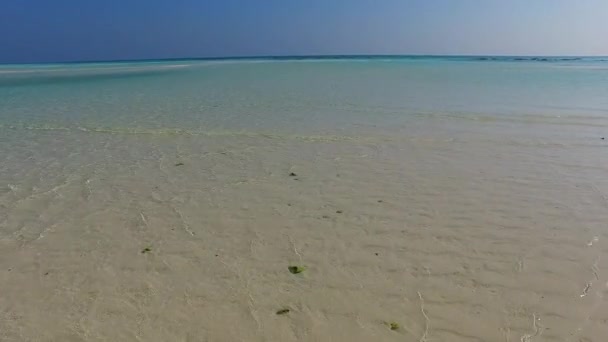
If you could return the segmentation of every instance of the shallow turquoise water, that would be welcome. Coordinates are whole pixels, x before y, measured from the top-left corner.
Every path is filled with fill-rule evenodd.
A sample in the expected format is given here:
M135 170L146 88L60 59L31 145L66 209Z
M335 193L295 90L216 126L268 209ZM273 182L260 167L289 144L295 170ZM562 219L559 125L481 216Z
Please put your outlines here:
M556 340L599 341L608 335L606 303L608 296L608 178L608 60L601 58L386 57L198 60L0 66L0 289L0 340L29 341L50 340L172 341L202 338L212 341L501 341ZM288 265L305 265L308 271L296 279L287 270ZM397 321L404 329L390 331L384 322ZM275 315L280 308L293 309L287 317Z
M384 129L426 119L450 118L509 120L527 118L568 118L580 124L608 125L608 61L600 58L570 60L558 58L545 61L531 59L503 58L496 59L464 57L446 58L377 57L368 59L362 58L292 60L288 59L196 60L0 66L0 124L4 126L73 129L98 129L114 131L149 131L182 130L197 132L230 131L273 132L314 134L355 133L359 128L376 125Z

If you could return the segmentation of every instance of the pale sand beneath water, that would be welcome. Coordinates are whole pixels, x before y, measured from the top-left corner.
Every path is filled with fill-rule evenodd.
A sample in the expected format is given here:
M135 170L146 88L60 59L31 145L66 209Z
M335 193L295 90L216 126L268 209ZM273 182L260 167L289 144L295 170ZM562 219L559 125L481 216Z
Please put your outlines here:
M534 341L603 341L608 335L608 167L605 156L608 147L596 137L565 139L556 138L458 133L381 139L311 139L244 136L163 136L50 131L32 132L3 130L0 175L0 341ZM287 271L290 264L308 267L297 276ZM391 332L386 322L397 322L400 328ZM283 316L275 313L286 307L291 311ZM12 141L11 135L26 136Z

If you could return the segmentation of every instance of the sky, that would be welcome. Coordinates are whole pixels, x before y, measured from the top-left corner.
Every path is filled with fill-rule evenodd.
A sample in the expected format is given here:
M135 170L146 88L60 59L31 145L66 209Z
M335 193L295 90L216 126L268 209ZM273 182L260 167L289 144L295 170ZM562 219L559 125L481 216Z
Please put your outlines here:
M366 54L498 55L608 55L608 0L0 0L0 63L16 63L70 61L242 56Z

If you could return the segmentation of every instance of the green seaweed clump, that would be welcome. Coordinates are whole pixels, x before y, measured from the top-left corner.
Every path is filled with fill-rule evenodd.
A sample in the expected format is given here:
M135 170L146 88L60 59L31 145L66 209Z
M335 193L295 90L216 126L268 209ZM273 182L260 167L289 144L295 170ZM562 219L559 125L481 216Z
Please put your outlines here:
M302 266L289 266L288 269L290 273L294 274L298 274L304 272L306 269L306 267Z
M186 165L182 162L179 162L175 164L176 168L177 166L181 166Z
M148 253L152 251L150 247L148 247L144 248L141 252L143 254Z
M283 309L279 310L275 313L278 315L284 315L289 313L290 311L290 309Z
M391 322L388 324L391 330L398 330L400 327L398 323L394 322Z

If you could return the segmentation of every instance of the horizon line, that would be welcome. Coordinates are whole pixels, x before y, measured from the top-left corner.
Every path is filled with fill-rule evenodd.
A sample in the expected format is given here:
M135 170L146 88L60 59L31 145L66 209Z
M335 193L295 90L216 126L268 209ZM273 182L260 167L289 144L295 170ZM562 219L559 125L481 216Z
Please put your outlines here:
M277 59L325 59L355 58L359 57L364 58L378 57L382 58L399 57L439 58L443 57L462 58L472 57L485 58L565 58L608 58L608 55L559 55L511 54L298 54L296 55L245 55L205 57L183 57L161 58L138 58L116 59L101 59L97 60L93 59L79 60L62 60L39 62L0 62L0 65L33 65L56 64L75 64L98 63L144 62L163 61L171 61L220 60Z

